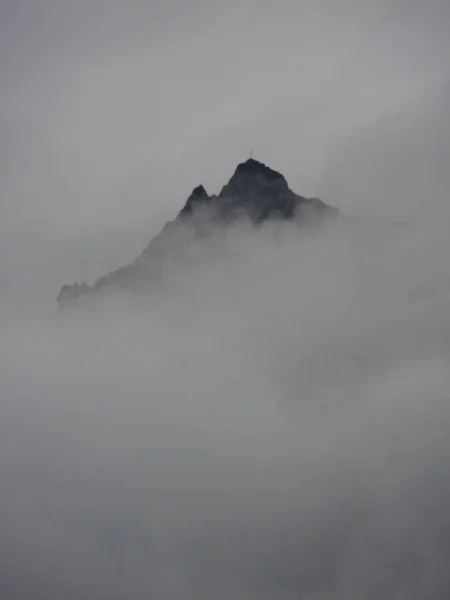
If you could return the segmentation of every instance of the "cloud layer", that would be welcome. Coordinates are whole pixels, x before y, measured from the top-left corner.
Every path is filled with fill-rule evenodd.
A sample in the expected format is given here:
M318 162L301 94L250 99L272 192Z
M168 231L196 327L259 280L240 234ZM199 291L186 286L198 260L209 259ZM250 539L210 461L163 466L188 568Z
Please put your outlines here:
M242 225L220 241L196 248L180 268L175 267L150 295L132 304L117 297L101 312L42 318L25 311L2 314L4 368L1 411L2 544L2 594L9 598L239 598L445 598L448 594L448 487L445 474L449 456L448 285L449 246L447 229L373 225L352 221L309 234L288 226L256 232Z

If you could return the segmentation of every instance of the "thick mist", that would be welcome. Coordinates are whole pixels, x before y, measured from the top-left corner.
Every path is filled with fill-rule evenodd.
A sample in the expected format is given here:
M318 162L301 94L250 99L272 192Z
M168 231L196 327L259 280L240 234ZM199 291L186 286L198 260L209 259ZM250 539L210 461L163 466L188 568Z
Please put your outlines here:
M432 225L397 225L348 218L313 231L271 224L257 231L244 224L196 245L144 296L110 295L100 310L38 311L5 302L1 313L2 341L0 467L2 507L0 514L0 596L10 599L220 599L445 599L450 594L450 487L447 481L450 446L449 365L450 247L447 227Z
M450 450L450 379L449 60L450 1L446 0L189 0L0 0L0 600L447 600L450 596L450 488L448 481ZM55 300L62 285L77 281L92 284L101 276L131 262L178 212L194 187L202 183L212 195L250 153L283 174L294 192L338 207L348 218L313 232L273 224L256 231L244 224L192 246L169 264L162 279L145 295L113 294L101 305L58 313Z

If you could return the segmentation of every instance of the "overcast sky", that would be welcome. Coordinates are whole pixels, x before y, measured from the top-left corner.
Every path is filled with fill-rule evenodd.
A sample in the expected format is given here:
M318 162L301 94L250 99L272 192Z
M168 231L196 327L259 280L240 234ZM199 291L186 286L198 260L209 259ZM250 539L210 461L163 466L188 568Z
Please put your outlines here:
M35 227L73 230L86 225L130 224L137 219L153 220L162 214L173 215L194 185L202 181L213 193L228 179L236 164L253 150L254 156L282 171L298 194L313 195L322 192L324 179L335 161L342 161L343 146L352 136L428 95L438 94L450 77L449 54L450 4L445 0L319 0L302 2L253 0L210 1L66 0L1 0L0 6L1 72L1 172L3 217L21 226L32 221ZM340 205L344 205L345 190L339 190ZM329 203L333 203L332 189L326 189ZM352 197L347 204L353 209L358 201Z

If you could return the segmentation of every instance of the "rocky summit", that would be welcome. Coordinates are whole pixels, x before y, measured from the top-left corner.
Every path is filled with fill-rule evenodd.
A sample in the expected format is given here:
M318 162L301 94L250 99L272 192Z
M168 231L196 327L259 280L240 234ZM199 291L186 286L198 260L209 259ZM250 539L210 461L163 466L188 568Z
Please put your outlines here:
M218 195L209 195L201 184L195 188L174 220L167 223L161 231L132 263L101 278L92 286L83 283L63 286L57 298L59 307L69 306L81 297L89 296L103 291L117 289L134 289L146 285L160 276L164 267L164 259L174 253L180 254L195 240L207 236L219 227L228 227L239 220L245 219L257 226L271 220L289 220L301 226L318 225L324 220L338 216L339 211L316 198L306 198L295 193L290 189L284 175L251 158L237 166L231 178Z

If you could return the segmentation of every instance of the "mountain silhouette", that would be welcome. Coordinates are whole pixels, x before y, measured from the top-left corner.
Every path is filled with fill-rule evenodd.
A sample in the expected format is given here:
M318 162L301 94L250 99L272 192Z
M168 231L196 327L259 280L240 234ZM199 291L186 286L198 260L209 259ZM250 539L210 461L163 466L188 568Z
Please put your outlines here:
M295 193L290 189L284 175L251 158L237 166L231 178L218 195L209 195L202 184L195 188L175 219L167 223L162 230L133 262L102 277L92 286L83 283L63 286L56 301L60 307L71 305L79 298L103 291L117 289L134 289L143 287L160 276L164 268L166 257L182 253L195 240L206 237L219 228L228 227L240 220L244 219L258 226L270 220L282 220L294 222L300 226L316 226L324 220L338 216L341 212L316 198L306 198Z

